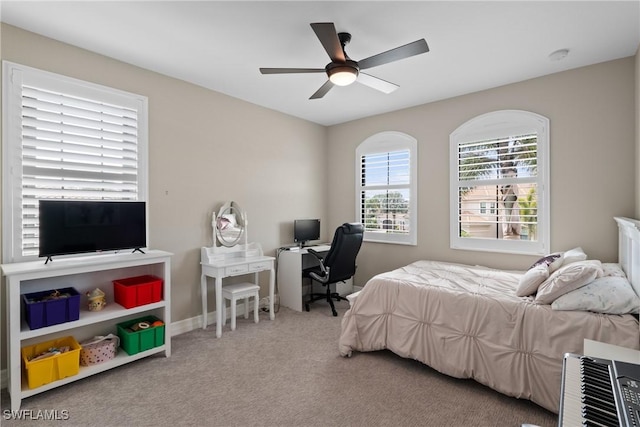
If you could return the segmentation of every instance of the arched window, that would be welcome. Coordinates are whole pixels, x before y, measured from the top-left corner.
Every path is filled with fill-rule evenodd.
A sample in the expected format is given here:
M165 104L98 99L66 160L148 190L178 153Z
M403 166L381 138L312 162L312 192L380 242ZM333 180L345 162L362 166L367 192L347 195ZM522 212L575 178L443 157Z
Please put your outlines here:
M417 142L415 138L400 132L389 131L376 134L368 138L359 145L356 150L356 201L357 221L365 225L364 241L415 245L417 240Z
M547 118L527 111L506 110L488 113L474 118L463 124L450 135L450 184L451 194L450 207L451 217L450 243L452 248L461 249L532 254L549 253L550 230L549 221L549 122Z

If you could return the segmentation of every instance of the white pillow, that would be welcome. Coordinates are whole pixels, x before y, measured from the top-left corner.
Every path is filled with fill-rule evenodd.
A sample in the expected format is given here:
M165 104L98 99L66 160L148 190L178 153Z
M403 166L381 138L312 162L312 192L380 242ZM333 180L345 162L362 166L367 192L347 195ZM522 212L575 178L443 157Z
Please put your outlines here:
M544 282L549 276L549 268L545 265L539 265L531 268L521 276L518 286L516 290L516 295L520 297L528 296L534 294L537 290L540 284Z
M562 266L564 256L562 252L557 252L545 256L536 261L529 269L536 267L540 265L544 265L548 266L549 273L552 273Z
M607 276L598 278L584 286L559 297L552 304L552 310L574 310L591 311L600 313L615 314L640 313L640 297L637 296L626 278L613 276Z
M540 304L550 304L559 297L565 294L583 286L597 278L602 276L603 272L601 262L597 260L585 260L571 263L558 269L546 280L538 287L538 291L534 302Z
M563 260L562 264L563 266L571 263L579 261L583 261L587 259L587 256L580 246L578 247L565 252L564 252L563 256Z
M608 276L621 277L626 278L626 275L622 269L621 265L616 263L602 263L603 271L603 276Z

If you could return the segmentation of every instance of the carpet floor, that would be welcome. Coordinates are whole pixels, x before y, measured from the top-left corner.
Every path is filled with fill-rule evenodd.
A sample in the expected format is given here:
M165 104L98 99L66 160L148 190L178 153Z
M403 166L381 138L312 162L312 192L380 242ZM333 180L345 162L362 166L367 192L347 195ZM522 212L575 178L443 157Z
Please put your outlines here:
M348 306L346 302L337 303L339 317L333 317L326 302L314 303L309 313L280 308L273 322L264 311L258 324L239 316L236 330L231 332L228 321L221 338L216 339L214 325L172 337L172 356L156 355L22 400L22 421L11 416L7 389L1 392L2 426L77 426L90 427L159 426L497 426L519 426L524 423L551 427L557 424L556 415L528 401L507 397L473 381L448 377L416 361L403 359L388 351L355 354L350 358L340 357L337 348L341 319ZM45 421L41 418L53 414L63 419Z

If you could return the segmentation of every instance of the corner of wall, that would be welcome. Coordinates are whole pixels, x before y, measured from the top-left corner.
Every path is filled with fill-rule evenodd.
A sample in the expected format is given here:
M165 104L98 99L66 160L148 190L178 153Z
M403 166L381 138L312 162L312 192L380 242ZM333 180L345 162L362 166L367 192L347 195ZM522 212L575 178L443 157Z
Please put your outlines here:
M635 168L636 175L635 186L635 217L640 219L640 45L635 56L635 126L636 124L635 133L635 145L636 149Z

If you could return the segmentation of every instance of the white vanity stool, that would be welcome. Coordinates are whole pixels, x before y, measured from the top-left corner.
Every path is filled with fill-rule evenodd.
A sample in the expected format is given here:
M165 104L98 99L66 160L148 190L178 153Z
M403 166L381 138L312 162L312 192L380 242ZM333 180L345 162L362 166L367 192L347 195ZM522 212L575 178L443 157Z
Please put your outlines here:
M231 329L233 332L236 328L236 305L238 299L244 299L245 315L245 319L249 319L249 298L254 297L254 319L255 323L259 323L259 292L260 288L257 284L251 283L239 283L237 284L226 285L222 287L222 295L224 299L222 306L222 325L226 325L226 299L230 300L231 314Z

